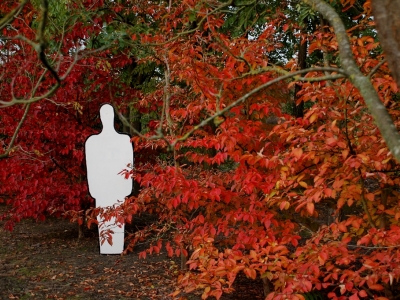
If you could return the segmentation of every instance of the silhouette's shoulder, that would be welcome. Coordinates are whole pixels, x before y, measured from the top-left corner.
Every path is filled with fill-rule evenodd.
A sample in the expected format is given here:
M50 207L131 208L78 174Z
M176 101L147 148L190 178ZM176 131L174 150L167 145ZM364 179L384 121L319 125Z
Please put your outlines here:
M96 140L99 136L99 134L94 134L92 135L87 138L85 144L86 142L86 144Z
M121 138L121 139L125 139L129 141L131 140L131 137L127 134L121 133L119 134Z

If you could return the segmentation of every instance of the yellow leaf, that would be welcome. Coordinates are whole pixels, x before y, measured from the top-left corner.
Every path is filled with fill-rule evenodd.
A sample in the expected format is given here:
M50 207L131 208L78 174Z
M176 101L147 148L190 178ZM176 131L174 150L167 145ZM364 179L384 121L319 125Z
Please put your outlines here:
M301 181L301 178L302 180L304 176L305 178L305 174L304 173L300 175L299 175L297 179L297 182Z
M342 151L342 155L343 159L346 159L349 153L349 151L350 150L346 149Z
M311 124L312 123L317 119L318 116L315 112L313 115L312 114L309 120Z
M306 182L302 181L301 182L300 180L299 185L305 188L309 187L308 186Z

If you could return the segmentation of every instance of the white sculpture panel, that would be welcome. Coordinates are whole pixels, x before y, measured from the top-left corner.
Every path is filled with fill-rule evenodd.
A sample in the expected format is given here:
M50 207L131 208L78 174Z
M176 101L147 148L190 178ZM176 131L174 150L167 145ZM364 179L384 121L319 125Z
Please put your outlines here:
M114 109L110 104L104 104L100 110L100 116L103 128L100 134L93 135L88 138L85 144L85 151L88 183L90 195L95 199L96 207L102 207L117 206L123 202L126 196L131 193L133 181L124 177L120 172L127 168L128 164L133 165L133 150L130 138L127 134L121 134L117 132L114 127ZM119 254L123 252L124 244L124 224L115 224L115 218L105 222L98 216L100 243L100 254ZM112 238L112 245L106 241L101 245L101 231L109 229L113 231Z

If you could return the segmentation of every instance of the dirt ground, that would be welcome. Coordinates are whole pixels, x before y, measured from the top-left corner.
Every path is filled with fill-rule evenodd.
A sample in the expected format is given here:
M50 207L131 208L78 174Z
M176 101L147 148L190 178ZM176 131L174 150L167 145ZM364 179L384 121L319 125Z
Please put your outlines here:
M32 220L26 220L16 226L12 233L5 231L0 221L0 299L142 299L173 299L167 295L174 291L177 277L179 273L178 260L169 258L163 252L159 255L149 256L145 259L139 259L138 254L141 249L124 256L116 255L99 255L98 236L95 230L86 232L86 237L78 241L78 231L77 224L73 224L65 220L51 218L43 222L36 222ZM254 300L263 299L261 281L251 281L241 277L237 281L234 294L224 295L220 300ZM188 295L180 295L180 299L194 300L201 299L200 295L192 294Z

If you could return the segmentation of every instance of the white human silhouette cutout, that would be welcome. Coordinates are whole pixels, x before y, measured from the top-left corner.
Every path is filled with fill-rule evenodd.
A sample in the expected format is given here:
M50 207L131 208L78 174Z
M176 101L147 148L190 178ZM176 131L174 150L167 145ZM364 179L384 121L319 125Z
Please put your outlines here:
M120 204L131 192L133 181L127 179L119 173L125 169L130 162L133 166L133 150L130 138L127 134L121 134L117 132L114 127L114 109L110 104L104 104L100 110L100 116L103 128L100 134L93 135L88 138L85 144L85 151L87 171L88 184L90 195L95 199L96 207L106 207ZM124 244L124 224L115 224L115 216L109 221L104 221L98 215L99 228L100 250L100 254L119 254L123 252ZM106 241L101 245L101 233L105 230L112 230L112 245Z

